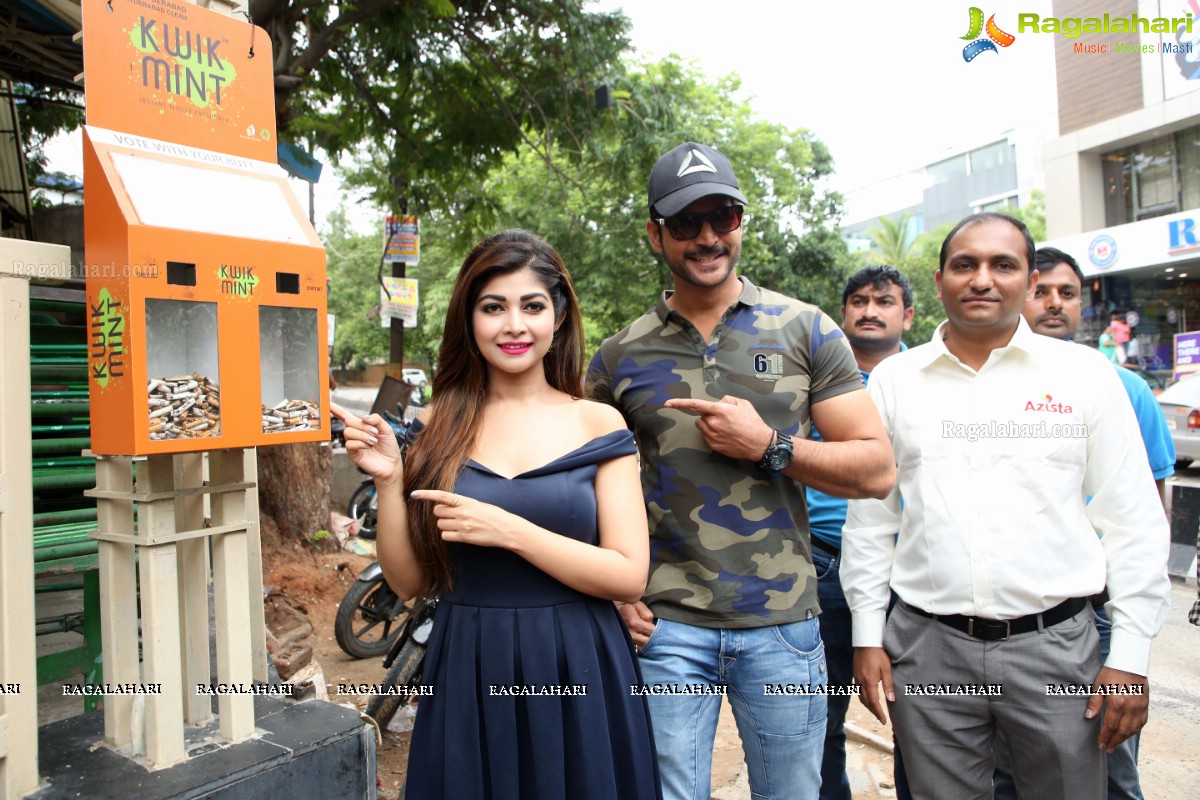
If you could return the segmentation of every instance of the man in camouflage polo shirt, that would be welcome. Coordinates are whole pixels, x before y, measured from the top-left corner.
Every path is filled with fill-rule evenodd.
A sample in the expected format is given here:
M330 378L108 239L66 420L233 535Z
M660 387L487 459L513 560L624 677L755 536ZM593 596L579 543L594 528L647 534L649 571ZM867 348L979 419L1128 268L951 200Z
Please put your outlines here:
M863 388L854 357L839 326L815 307L758 287L736 274L745 199L727 159L711 147L687 142L661 157L650 176L648 236L674 274L674 291L665 292L653 309L602 345L588 371L589 394L620 409L637 437L652 540L650 577L644 600L621 608L641 656L666 800L709 796L712 749L720 705L726 686L742 740L754 797L793 800L818 797L826 711L826 671L818 624L817 582L811 556L804 485L843 497L883 497L894 483L894 459L878 414ZM814 420L820 426L825 442L807 439Z

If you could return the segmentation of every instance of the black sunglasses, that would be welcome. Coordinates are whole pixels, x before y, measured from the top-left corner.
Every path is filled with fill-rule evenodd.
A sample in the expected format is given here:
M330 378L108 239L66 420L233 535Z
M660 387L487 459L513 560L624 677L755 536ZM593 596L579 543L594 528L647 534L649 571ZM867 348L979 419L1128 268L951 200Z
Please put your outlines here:
M744 206L737 204L722 207L703 214L681 214L666 218L660 218L656 220L658 224L666 227L675 240L690 240L699 235L704 223L708 222L714 233L721 234L732 232L740 227L743 219Z

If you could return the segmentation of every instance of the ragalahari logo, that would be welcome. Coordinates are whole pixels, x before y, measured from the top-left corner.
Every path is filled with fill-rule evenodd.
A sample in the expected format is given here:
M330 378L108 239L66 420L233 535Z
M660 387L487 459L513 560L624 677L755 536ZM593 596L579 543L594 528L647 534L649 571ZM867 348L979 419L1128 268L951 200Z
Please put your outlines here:
M985 26L983 11L977 7L970 7L969 12L969 30L961 39L972 40L963 50L964 61L969 62L985 51L998 52L997 45L1001 47L1008 47L1015 41L1015 37L999 28L995 22L995 15L989 16ZM988 34L986 38L979 38L984 31Z

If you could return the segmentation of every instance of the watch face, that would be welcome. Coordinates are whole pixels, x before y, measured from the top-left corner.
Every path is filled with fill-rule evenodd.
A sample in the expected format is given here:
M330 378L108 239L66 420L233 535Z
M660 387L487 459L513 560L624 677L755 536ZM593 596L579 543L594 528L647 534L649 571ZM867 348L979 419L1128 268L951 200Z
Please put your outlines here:
M790 463L792 456L792 452L788 449L780 447L773 447L767 454L763 461L766 468L772 471L778 471L787 467Z

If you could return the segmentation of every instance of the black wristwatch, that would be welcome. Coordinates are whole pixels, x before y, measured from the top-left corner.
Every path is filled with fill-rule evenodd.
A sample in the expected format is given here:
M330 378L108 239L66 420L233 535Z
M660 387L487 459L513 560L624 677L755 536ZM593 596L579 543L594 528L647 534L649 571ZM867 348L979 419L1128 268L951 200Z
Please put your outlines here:
M784 469L791 463L793 452L792 437L788 434L775 429L772 443L768 446L757 466L765 472L778 472Z

